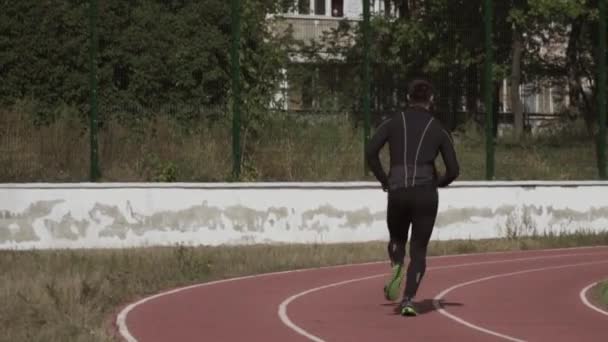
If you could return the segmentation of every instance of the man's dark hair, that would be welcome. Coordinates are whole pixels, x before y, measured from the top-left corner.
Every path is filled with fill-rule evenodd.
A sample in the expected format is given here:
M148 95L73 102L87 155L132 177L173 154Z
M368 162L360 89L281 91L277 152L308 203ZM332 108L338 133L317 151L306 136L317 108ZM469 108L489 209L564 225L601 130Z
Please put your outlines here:
M433 88L432 84L428 81L424 79L415 79L409 83L408 88L408 93L411 103L426 103L430 102L431 98L433 95Z

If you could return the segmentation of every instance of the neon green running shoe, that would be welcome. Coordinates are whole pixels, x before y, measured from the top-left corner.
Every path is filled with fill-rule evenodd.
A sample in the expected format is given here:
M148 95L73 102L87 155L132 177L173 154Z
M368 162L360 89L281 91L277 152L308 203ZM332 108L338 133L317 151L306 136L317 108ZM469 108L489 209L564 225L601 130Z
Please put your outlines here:
M384 293L387 300L393 301L397 299L399 294L400 289L403 276L403 265L401 264L393 265L391 277L384 287Z
M418 313L417 313L416 309L411 301L412 300L404 300L400 305L400 312L402 316L417 316Z

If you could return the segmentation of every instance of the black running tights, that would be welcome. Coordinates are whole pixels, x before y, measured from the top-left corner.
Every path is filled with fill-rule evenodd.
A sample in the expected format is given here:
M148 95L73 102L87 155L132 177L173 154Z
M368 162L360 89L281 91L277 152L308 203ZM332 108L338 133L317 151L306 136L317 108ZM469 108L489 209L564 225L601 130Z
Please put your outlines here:
M426 262L427 248L433 231L438 209L438 190L434 187L411 187L405 189L397 190L389 194L387 213L387 221L390 237L388 248L388 254L393 264L403 264L410 225L412 226L412 231L410 245L410 262L408 266L404 293L404 297L412 299L415 295L426 271Z

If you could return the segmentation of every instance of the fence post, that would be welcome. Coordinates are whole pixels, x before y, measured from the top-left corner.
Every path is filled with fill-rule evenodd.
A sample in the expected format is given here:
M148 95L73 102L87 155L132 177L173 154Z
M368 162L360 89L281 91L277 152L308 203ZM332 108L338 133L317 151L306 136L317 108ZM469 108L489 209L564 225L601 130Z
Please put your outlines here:
M363 75L363 101L364 123L364 150L363 152L364 174L367 175L369 171L365 156L365 152L370 136L370 118L371 114L370 95L370 50L370 0L363 0L363 25L364 47L363 45L364 52Z
M606 117L607 113L606 102L606 38L606 0L599 0L599 31L598 72L598 118L599 122L598 139L598 161L599 175L600 179L607 179L606 160Z
M492 42L493 20L493 0L485 0L484 4L485 38L485 64L484 83L485 93L486 125L486 179L491 181L494 177L494 150L493 121L493 51Z
M231 21L232 41L231 52L232 86L232 107L233 125L232 129L233 143L233 173L234 179L239 179L241 170L241 143L240 139L241 127L241 116L240 107L241 103L240 92L240 65L239 60L240 38L240 10L241 0L231 0Z
M97 84L97 61L98 39L97 27L98 9L98 0L89 0L89 17L90 68L89 72L90 80L89 84L90 88L90 181L94 182L98 180L100 176L99 162L98 157L98 104L97 97L98 93Z

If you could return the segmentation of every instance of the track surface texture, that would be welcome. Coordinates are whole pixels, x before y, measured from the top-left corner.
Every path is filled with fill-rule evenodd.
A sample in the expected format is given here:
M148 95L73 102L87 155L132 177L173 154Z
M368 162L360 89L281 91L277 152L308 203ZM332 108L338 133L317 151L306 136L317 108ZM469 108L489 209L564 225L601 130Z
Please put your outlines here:
M155 342L160 341L333 341L485 341L608 341L608 315L591 308L582 300L585 287L608 276L608 246L588 248L481 254L428 258L426 275L416 299L420 314L416 317L403 317L395 313L396 303L385 301L381 288L390 273L388 263L377 263L279 273L198 285L172 291L141 300L124 308L116 319L120 333L127 341Z

